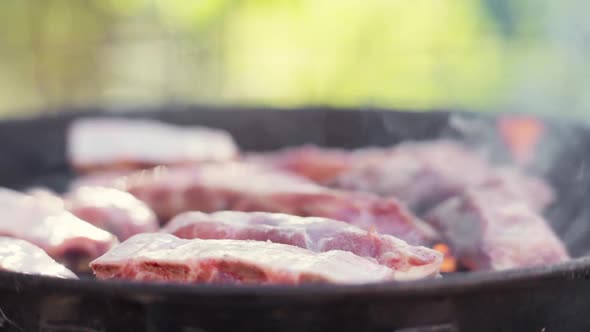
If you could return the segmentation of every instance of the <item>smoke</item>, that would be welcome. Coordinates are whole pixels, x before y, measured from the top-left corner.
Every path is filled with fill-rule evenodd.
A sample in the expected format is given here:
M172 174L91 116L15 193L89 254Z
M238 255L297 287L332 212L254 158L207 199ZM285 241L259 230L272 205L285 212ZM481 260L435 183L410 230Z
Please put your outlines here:
M590 253L590 204L587 203L590 196L590 126L583 122L574 122L570 120L559 119L539 118L543 126L543 134L539 141L534 147L532 158L526 165L526 171L544 178L555 190L556 201L547 211L546 216L554 229L565 243L573 256L581 256ZM515 162L514 156L509 153L509 149L497 127L498 121L502 116L484 116L464 114L453 114L449 116L448 127L443 136L452 137L463 141L473 147L496 163L509 164Z
M590 253L590 205L587 200L590 195L590 126L584 122L555 118L542 117L536 118L542 127L539 138L531 147L531 159L519 165L505 137L503 137L500 124L505 115L487 115L468 113L425 113L413 114L381 113L382 128L376 125L367 134L375 141L378 135L392 143L407 140L424 140L440 138L456 139L463 142L496 165L513 165L523 167L525 171L543 178L555 189L555 202L546 212L546 216L555 231L567 245L571 254L576 257ZM527 119L518 116L515 119ZM533 123L537 121L529 117Z

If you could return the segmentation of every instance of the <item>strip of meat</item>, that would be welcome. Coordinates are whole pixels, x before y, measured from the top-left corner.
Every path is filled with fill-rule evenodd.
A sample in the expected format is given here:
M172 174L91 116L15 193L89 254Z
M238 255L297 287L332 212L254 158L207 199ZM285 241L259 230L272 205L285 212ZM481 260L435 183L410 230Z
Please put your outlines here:
M64 263L72 269L77 271L87 269L88 261L101 255L117 243L117 239L111 234L92 225L80 219L64 209L63 205L51 200L47 200L7 189L0 188L0 235L18 238L28 241L40 247L56 260Z
M396 279L416 279L435 276L439 275L439 268L442 262L442 255L438 252L425 247L411 246L404 241L389 235L381 235L374 232L370 232L346 223L325 218L309 217L308 218L276 213L224 211L210 214L199 212L187 212L176 217L162 230L184 239L229 239L267 241L292 245L318 252L337 250L349 251L359 256L372 258L394 270Z
M125 177L133 174L137 171L133 170L111 170L109 171L98 171L82 175L74 179L70 184L70 190L75 190L76 188L89 186L96 187L117 187L124 186L124 181L117 185L117 180L121 179L125 179Z
M66 194L65 199L66 209L81 219L110 232L116 235L120 240L124 240L138 233L151 232L156 232L159 228L159 223L157 218L153 211L144 203L128 193L114 188L96 187L82 187Z
M225 210L275 212L301 216L315 216L344 221L366 229L374 228L381 233L393 235L413 244L428 244L435 236L434 231L413 215L401 204L394 199L382 198L371 194L347 192L328 189L317 185L297 176L249 164L237 163L222 163L179 168L158 168L128 177L125 181L117 180L116 183L149 205L161 219L166 220L182 212L193 211L211 212Z
M209 240L195 239L189 240L181 239L169 234L139 234L127 240L90 264L98 279L118 278L145 281L167 281L187 283L263 284L296 284L312 282L358 284L392 280L395 275L391 269L350 253L336 250L322 253L317 253L294 246L268 242L236 240Z
M77 279L76 275L65 267L54 260L44 251L40 248L26 241L14 238L0 236L0 270L29 274L41 275L67 279Z
M33 196L63 207L79 218L93 225L116 235L119 240L124 240L138 233L153 232L159 230L159 223L155 214L145 203L128 193L114 188L91 186L80 186L65 194L63 198L48 189L42 188L35 188L27 192Z
M261 153L254 153L246 154L243 159L246 162L280 169L297 174L320 184L327 183L335 179L338 175L357 167L385 157L387 150L374 148L351 151L338 149L322 148L312 145L306 145L298 147L291 147L276 151Z
M505 167L492 170L486 178L481 181L475 188L484 188L487 190L494 190L508 198L509 197L514 200L522 201L536 211L542 211L553 202L555 197L552 188L542 179L528 175L516 168L512 167Z
M495 190L483 189L471 190L460 196L454 197L442 203L427 214L426 220L438 230L443 237L453 248L453 252L462 264L473 270L500 270L550 264L564 261L569 258L565 247L542 217L531 209L527 204L521 201L516 201Z
M190 163L208 161L224 161L236 158L238 150L231 136L225 131L201 127L182 127L153 120L139 119L109 118L87 118L75 121L68 130L68 153L70 161L76 168L84 171L100 169L130 169L145 168L160 165L166 165Z
M481 186L493 186L498 190L510 194L516 198L525 200L537 209L542 209L553 200L552 189L541 180L526 175L514 168L494 169L483 159L459 143L451 141L440 140L431 142L411 142L398 145L386 157L378 161L362 165L339 176L331 185L337 188L370 192L380 195L397 197L416 211L425 211L448 198L458 195L471 188Z

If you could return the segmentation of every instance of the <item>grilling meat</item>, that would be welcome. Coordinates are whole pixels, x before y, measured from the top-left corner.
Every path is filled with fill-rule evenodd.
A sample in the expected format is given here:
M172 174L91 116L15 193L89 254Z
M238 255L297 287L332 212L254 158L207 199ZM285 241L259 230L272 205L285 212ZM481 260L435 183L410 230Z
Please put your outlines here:
M242 159L246 162L269 167L281 169L304 177L321 184L328 183L332 181L340 175L352 169L380 159L385 157L388 150L375 148L352 151L337 149L322 148L312 145L306 145L298 147L291 147L276 151L261 153L249 153Z
M451 246L454 254L462 264L473 270L500 270L558 263L570 259L564 246L543 218L524 202L515 200L492 188L482 188L468 191L462 195L448 199L428 213L426 220L439 231L442 236Z
M374 228L381 233L393 235L413 244L428 244L436 236L433 230L413 215L400 203L394 199L384 198L365 193L357 193L333 190L319 186L303 178L278 171L243 163L223 163L178 168L157 168L150 171L144 171L128 177L124 180L118 180L114 183L148 204L160 218L166 220L182 212L193 211L211 212L225 210L275 212L301 216L315 216L345 221L365 229Z
M392 268L395 272L396 279L415 279L434 276L438 275L442 257L438 252L427 248L408 245L406 242L389 235L380 235L374 232L370 232L343 222L324 218L310 217L306 218L276 213L224 211L210 214L198 212L187 212L176 217L162 230L182 238L254 240L263 241L293 245L316 252L323 252L333 250L349 251L359 256L372 258L381 264Z
M14 238L0 236L0 270L29 274L41 275L69 279L77 279L76 275L65 267L54 260L44 251L40 248L26 241Z
M123 240L136 233L157 231L156 217L164 223L173 218L163 231L188 239L241 243L256 240L299 247L319 257L335 250L347 251L390 268L398 279L413 279L437 275L441 264L441 255L429 249L412 245L430 245L442 241L452 247L454 255L467 267L478 270L495 270L557 262L568 258L567 252L539 213L554 200L552 189L542 180L528 175L513 167L494 167L484 158L460 143L449 140L404 143L388 148L369 148L350 151L306 145L271 152L246 154L237 162L238 149L229 134L222 131L196 127L179 127L151 120L96 118L76 121L69 131L69 155L73 164L82 171L99 170L74 182L62 205L80 218L113 232ZM217 271L206 277L193 275L201 262L142 261L125 257L113 267L119 277L138 279L149 278L185 281L225 282L217 279ZM253 267L260 271L258 282L275 282L268 267ZM421 222L406 206L418 213L427 215L428 223ZM182 277L171 275L168 268L160 269L158 263L173 267ZM147 236L134 236L122 249L131 246ZM536 234L522 241L522 232ZM166 243L178 244L180 240L167 238ZM227 265L223 259L216 257L212 261ZM293 275L288 283L299 283Z
M128 193L114 188L91 186L76 187L66 194L63 198L47 189L41 188L36 188L27 192L38 198L53 202L53 204L59 204L76 216L85 221L95 226L105 230L117 236L118 240L124 240L138 233L153 232L159 230L159 223L157 218L153 211L144 203Z
M90 264L99 279L117 278L146 281L167 281L188 283L259 284L296 284L313 282L355 284L377 282L394 279L394 272L389 268L348 252L336 250L320 253L289 245L268 242L237 240L209 240L195 239L189 240L181 239L169 234L140 234L129 239Z
M0 188L0 235L24 239L38 246L47 252L50 256L77 271L87 269L87 262L101 255L110 249L118 241L113 235L82 220L65 210L62 204L58 204L53 200L47 200L7 189Z
M459 143L451 141L440 140L432 142L414 142L401 144L393 148L387 156L377 161L365 164L343 173L331 184L335 187L345 189L371 192L379 195L397 197L416 211L425 211L448 198L458 195L471 188L482 186L491 186L516 198L527 202L536 209L541 210L554 199L551 188L541 180L526 175L514 168L494 169L483 159Z
M494 168L475 188L481 188L487 190L495 190L499 194L511 199L520 201L525 203L535 211L541 212L554 201L554 193L551 187L542 179L525 174L517 168L511 167Z
M238 150L231 136L224 131L202 127L181 127L153 120L113 118L89 118L76 120L69 129L68 138L68 153L70 161L77 169L84 171L102 169L130 169L145 168L160 165L171 165L209 161L226 161L236 157Z
M153 211L144 203L128 193L114 188L96 187L82 187L70 192L66 196L66 208L75 215L84 220L100 228L108 231L116 235L120 240L124 240L138 233L153 232L159 230L159 223L157 218Z
M136 171L134 170L111 170L107 171L97 171L82 175L71 182L69 186L70 190L74 190L80 187L115 187L124 186L124 181L118 185L116 180L124 180L126 176L133 175Z

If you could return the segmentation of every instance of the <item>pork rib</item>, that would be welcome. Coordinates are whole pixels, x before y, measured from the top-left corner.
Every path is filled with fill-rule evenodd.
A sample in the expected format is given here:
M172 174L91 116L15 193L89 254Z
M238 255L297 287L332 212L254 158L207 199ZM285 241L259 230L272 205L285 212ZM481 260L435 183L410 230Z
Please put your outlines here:
M213 212L223 210L274 212L302 216L315 216L344 221L366 229L374 228L381 233L393 235L413 244L427 244L435 237L434 231L413 215L400 203L394 199L382 198L368 193L357 193L334 190L319 186L303 178L278 171L243 163L223 163L177 168L158 168L148 171L143 171L124 180L118 180L114 182L148 204L160 218L166 220L182 212L191 211Z
M102 171L97 171L82 175L76 178L70 183L69 187L70 191L72 191L80 187L118 187L125 184L121 183L117 185L117 181L125 179L126 177L135 173L135 170L104 170Z
M433 209L426 217L427 221L438 230L444 239L452 246L454 253L462 264L473 270L500 270L542 265L561 262L570 258L563 244L542 217L524 202L512 199L493 189L482 188L477 190L471 190L459 196L451 198Z
M199 212L187 212L176 217L162 230L182 238L189 239L197 238L204 239L227 239L268 241L298 246L316 252L323 252L333 250L349 251L359 256L376 259L380 264L388 266L395 271L396 279L416 279L434 276L438 275L442 257L438 252L425 247L411 246L404 241L389 235L380 235L374 232L370 232L346 223L325 218L309 217L300 217L276 213L223 211L210 214Z
M76 275L65 267L54 260L44 251L40 248L26 241L14 238L0 236L0 270L29 274L42 275L60 278L71 279L77 279Z
M268 242L235 240L209 240L195 239L189 240L181 239L169 234L139 234L127 240L90 264L98 279L109 279L114 278L147 281L167 281L187 283L263 284L296 284L312 282L359 284L383 281L393 279L395 273L389 268L348 252L334 250L322 253L317 253L294 246Z
M31 242L44 250L52 257L58 261L63 262L75 271L87 269L88 261L101 255L110 249L118 241L113 235L90 224L80 219L64 209L63 205L51 200L47 200L7 189L0 188L0 235L18 238Z
M139 119L109 118L87 118L75 121L68 130L68 155L71 163L77 168L81 170L112 169L134 169L165 165L189 163L208 161L224 161L236 158L238 150L231 136L225 131L201 127L182 127L153 120Z
M138 233L153 232L159 230L159 223L157 218L153 211L144 203L128 193L114 188L96 187L82 187L66 194L65 198L66 208L81 219L110 232L116 235L120 240L124 240Z
M328 183L336 178L341 174L360 166L382 158L387 154L385 149L369 148L353 151L349 151L340 149L324 148L312 145L305 145L298 147L293 147L285 148L281 150L261 153L250 153L245 155L243 160L249 163L253 163L258 165L281 169L304 177L321 184Z
M153 232L159 230L159 222L153 211L144 203L128 193L114 188L91 186L81 186L73 189L65 194L63 198L48 189L42 188L33 188L27 192L36 197L62 206L76 216L89 223L113 234L120 240L124 240L138 233Z
M331 184L335 188L370 192L384 196L395 196L410 206L413 210L424 211L453 196L458 195L469 189L480 186L493 187L497 190L509 194L515 198L525 201L537 210L541 210L553 200L553 194L551 188L541 180L525 174L514 168L492 168L487 161L457 142L444 140L430 142L410 142L401 144L391 149L387 155L379 160L361 165L339 175Z

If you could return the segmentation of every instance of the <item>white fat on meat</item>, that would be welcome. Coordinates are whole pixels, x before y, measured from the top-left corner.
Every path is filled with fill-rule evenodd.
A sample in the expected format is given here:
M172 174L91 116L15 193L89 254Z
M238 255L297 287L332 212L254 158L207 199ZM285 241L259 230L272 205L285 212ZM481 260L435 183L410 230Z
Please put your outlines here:
M41 275L67 279L77 279L76 275L65 267L54 260L44 251L40 248L26 241L9 237L0 236L0 270L26 274Z
M316 252L323 252L333 250L340 250L349 251L357 255L370 258L395 270L395 280L416 279L437 276L442 262L442 255L436 251L422 246L413 246L395 237L365 230L347 223L326 218L310 217L301 217L278 213L223 211L209 214L198 212L190 212L184 213L172 219L162 231L187 239L199 238L204 239L227 239L269 241L297 246Z
M68 155L71 162L76 166L82 167L107 166L123 162L137 163L144 165L164 165L208 161L225 161L237 157L238 149L230 134L222 130L196 126L186 127L169 124L155 120L114 118L87 118L76 120L69 129L68 136Z
M314 282L349 284L359 284L379 282L394 279L394 271L371 260L344 251L336 250L318 253L294 246L269 242L238 240L181 239L169 234L154 233L137 235L129 239L94 261L90 265L99 279L117 278L144 281L167 281L187 283L264 284L296 284Z
M8 236L26 240L40 247L53 257L58 260L68 253L74 252L78 255L86 256L92 258L100 256L118 242L115 236L88 223L68 212L58 200L41 198L0 187L0 235Z

